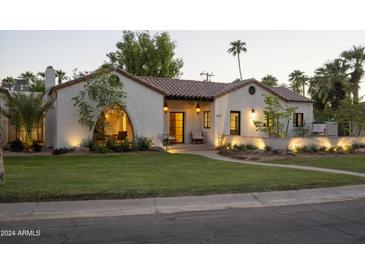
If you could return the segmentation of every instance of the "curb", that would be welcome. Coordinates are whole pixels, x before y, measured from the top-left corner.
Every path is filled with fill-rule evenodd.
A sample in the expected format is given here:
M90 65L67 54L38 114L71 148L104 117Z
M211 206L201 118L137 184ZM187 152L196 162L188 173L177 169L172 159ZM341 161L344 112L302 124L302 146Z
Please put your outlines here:
M0 204L0 222L11 221L38 220L47 219L77 218L98 217L106 217L176 213L183 212L200 211L219 210L235 208L255 208L323 203L346 201L360 199L365 199L365 185L359 185L325 188L284 191L265 192L234 194L225 194L202 196L192 196L138 199L120 200L97 200L26 203Z

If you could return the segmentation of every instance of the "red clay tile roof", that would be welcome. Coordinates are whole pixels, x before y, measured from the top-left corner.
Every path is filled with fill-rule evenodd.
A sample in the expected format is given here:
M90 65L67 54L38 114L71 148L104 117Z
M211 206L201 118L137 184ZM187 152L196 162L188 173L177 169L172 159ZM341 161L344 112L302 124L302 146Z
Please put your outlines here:
M260 82L252 78L246 80L229 83L213 82L165 78L146 76L136 76L120 69L109 68L109 72L114 70L127 77L172 99L189 99L208 100L212 100L223 95L241 88L250 84L254 84L258 85L284 100L288 102L313 102L312 100L286 88L282 87L274 88L265 86ZM92 73L85 76L55 86L51 88L50 93L54 92L65 87L90 79L95 74Z
M0 86L0 92L4 93L8 95L10 95L9 90L7 88L3 87Z

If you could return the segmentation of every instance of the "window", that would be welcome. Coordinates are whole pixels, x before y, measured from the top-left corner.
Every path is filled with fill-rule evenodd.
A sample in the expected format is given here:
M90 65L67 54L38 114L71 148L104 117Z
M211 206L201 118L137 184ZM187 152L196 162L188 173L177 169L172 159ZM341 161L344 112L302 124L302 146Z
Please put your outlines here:
M303 127L304 125L304 114L302 113L294 113L293 116L293 127Z
M211 112L209 111L204 111L204 128L211 128Z
M230 114L230 135L240 135L240 112L238 111L231 111Z

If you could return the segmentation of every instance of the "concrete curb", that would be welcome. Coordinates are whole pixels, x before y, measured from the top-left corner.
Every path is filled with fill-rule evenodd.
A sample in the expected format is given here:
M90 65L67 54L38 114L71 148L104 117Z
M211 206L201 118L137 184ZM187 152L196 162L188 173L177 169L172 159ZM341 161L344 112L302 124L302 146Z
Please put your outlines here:
M226 194L202 196L193 196L120 200L98 200L27 203L0 204L0 222L13 221L51 219L91 217L106 217L117 216L140 215L174 213L183 212L216 210L234 208L254 208L295 205L334 202L361 199L365 198L365 185L348 186L314 189L252 193L234 194Z

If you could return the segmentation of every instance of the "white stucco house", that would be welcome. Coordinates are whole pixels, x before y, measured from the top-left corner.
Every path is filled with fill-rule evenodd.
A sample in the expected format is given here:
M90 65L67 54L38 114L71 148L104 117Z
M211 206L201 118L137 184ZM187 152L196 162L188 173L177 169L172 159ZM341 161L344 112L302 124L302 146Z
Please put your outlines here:
M168 136L172 143L178 143L188 144L192 142L192 132L203 132L204 143L215 145L222 134L252 137L264 137L265 133L257 131L252 120L263 120L264 95L278 96L283 103L298 107L289 124L289 135L293 135L294 128L302 125L303 121L309 125L313 122L313 101L290 90L282 87L276 88L268 87L254 79L249 79L232 83L224 83L189 80L172 79L144 76L136 76L119 69L110 69L109 73L117 76L124 86L124 90L127 94L125 111L121 113L101 113L102 119L112 125L105 133L116 138L133 138L137 136L152 137L155 145L161 145L162 136ZM97 126L92 130L80 124L78 111L73 104L72 98L78 95L83 88L87 80L93 77L92 73L80 78L56 85L53 67L47 67L45 84L48 99L55 98L54 108L47 115L45 125L45 140L47 146L57 148L78 146L83 139L92 138L100 134Z

